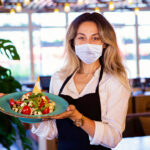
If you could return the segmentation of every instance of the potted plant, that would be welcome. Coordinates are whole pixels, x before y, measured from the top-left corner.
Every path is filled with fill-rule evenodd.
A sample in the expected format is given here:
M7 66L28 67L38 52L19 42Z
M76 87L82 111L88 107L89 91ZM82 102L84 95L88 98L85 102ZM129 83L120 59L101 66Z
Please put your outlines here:
M16 137L19 136L22 144L22 148L25 150L32 150L32 146L31 148L32 142L26 136L26 130L22 124L19 119L11 116L6 115L0 112L0 144L1 144L9 150L11 145L16 142ZM12 76L11 71L10 69L5 68L0 65L0 93L6 93L6 94L18 91L19 90L21 90L21 84ZM10 40L0 39L0 54L5 55L10 59L13 60L20 60L20 58L17 52L16 48Z

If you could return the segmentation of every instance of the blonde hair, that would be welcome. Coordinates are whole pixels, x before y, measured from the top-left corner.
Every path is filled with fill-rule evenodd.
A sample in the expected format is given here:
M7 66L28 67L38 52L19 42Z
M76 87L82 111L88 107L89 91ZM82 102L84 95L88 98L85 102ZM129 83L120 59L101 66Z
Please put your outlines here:
M104 51L102 59L104 70L106 73L111 74L115 76L119 77L120 81L128 88L130 88L126 73L125 68L122 63L122 62L119 50L117 43L116 36L115 32L112 26L101 14L97 13L85 13L81 15L74 20L69 27L66 36L65 46L66 58L66 64L64 68L60 71L61 75L65 73L65 75L70 75L76 68L80 67L80 62L78 58L75 53L74 42L78 28L80 24L87 21L91 21L95 23L97 26L101 40L105 45Z

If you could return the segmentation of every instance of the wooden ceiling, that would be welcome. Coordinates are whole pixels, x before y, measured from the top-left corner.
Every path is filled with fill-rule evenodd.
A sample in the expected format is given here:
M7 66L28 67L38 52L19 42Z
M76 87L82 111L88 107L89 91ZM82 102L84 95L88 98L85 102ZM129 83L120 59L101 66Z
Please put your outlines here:
M21 4L23 13L24 12L28 11L37 12L53 12L55 8L58 8L60 12L62 11L63 13L64 9L64 5L67 1L70 5L71 11L74 12L79 12L83 11L94 10L95 7L99 7L101 10L102 11L107 11L109 3L112 0L83 0L83 3L81 4L78 3L78 0L30 0L30 4L26 5L24 3L25 0L0 0L0 12L9 12L11 8L16 8L16 4L19 3ZM115 5L115 10L132 10L136 7L138 6L141 10L150 10L150 0L133 0L133 3L131 4L128 3L128 0L113 0L113 1Z

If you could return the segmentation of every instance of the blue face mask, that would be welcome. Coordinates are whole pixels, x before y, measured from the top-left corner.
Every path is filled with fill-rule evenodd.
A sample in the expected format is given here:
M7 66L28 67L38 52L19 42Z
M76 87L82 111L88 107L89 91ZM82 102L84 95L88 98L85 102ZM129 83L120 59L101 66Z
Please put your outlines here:
M94 62L102 56L102 45L90 44L83 44L79 45L75 45L75 52L77 56L78 56L80 60L87 64L90 64Z

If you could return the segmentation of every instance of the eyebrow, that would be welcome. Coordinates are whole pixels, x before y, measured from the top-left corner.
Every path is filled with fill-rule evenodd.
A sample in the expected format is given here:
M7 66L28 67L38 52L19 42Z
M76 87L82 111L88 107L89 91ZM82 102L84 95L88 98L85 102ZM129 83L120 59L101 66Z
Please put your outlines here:
M77 33L77 35L81 35L80 34L85 36L85 34L83 33ZM95 33L93 34L92 35L92 36L99 35L99 33Z

